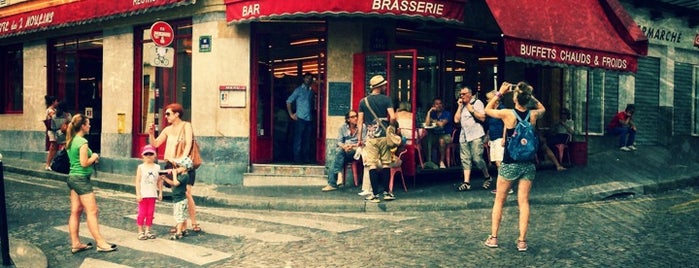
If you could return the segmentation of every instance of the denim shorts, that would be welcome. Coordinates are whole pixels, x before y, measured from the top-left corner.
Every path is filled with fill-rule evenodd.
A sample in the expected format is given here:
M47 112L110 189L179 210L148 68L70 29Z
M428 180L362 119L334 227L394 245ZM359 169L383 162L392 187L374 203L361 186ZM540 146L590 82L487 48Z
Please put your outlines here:
M502 163L502 164L499 170L499 174L502 178L506 180L511 181L518 179L523 179L533 181L535 177L536 167L534 163L528 162L521 162L519 163Z
M82 195L92 193L93 191L93 187L91 183L90 176L88 176L72 175L68 177L67 182L69 189L74 190L78 195Z

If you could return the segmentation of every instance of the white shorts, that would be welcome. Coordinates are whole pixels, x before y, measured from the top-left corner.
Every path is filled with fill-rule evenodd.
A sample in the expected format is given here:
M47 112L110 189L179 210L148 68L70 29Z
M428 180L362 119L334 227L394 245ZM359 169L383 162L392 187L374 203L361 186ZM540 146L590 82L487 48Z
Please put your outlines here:
M502 161L503 161L504 155L504 147L502 144L503 140L504 139L500 138L498 139L489 141L489 158L491 162Z
M49 139L50 142L55 142L57 141L56 136L56 132L51 130L47 130L47 135Z

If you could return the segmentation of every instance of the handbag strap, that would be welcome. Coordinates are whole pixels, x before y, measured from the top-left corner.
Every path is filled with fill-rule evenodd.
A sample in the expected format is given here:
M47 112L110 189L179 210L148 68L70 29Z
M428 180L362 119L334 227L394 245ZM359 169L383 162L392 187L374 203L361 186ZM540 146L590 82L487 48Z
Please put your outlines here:
M368 97L366 97L365 96L364 101L367 107L371 113L374 117L378 124L386 131L387 131L386 125L385 127L380 121L376 120L379 119L379 118L372 108L368 101Z

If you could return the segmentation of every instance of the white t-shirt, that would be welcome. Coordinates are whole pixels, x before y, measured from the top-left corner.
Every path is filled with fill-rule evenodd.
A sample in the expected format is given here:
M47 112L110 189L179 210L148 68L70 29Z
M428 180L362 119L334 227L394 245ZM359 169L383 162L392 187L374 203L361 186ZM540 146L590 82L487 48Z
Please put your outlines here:
M157 182L159 174L160 166L157 164L141 164L137 167L140 171L141 177L140 183L141 197L144 198L157 198L158 194L157 193Z

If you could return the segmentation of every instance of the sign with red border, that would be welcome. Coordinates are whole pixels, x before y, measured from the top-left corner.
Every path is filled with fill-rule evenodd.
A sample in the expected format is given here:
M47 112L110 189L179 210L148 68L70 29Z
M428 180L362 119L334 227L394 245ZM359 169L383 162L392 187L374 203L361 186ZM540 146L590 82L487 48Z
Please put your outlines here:
M173 41L175 36L174 31L171 25L166 22L162 21L158 21L153 23L150 29L150 35L152 40L157 46L166 47L170 45Z
M699 47L699 34L696 34L695 38L694 39L694 45L695 47Z
M131 16L144 13L161 8L173 7L185 5L190 5L196 2L195 0L143 0L121 1L87 0L82 0L78 1L62 1L67 3L52 5L47 7L15 14L10 14L0 18L0 38L24 33L40 31L70 26L79 23L91 22L91 20L102 21L119 17ZM10 10L10 7L3 7L3 11Z

